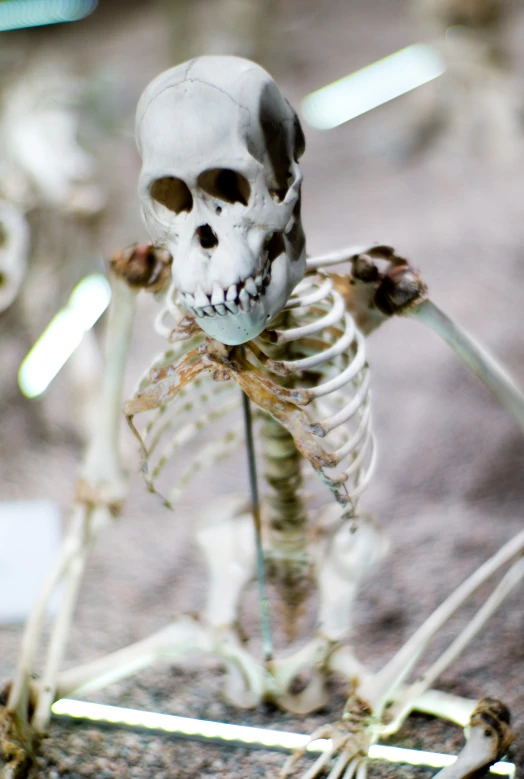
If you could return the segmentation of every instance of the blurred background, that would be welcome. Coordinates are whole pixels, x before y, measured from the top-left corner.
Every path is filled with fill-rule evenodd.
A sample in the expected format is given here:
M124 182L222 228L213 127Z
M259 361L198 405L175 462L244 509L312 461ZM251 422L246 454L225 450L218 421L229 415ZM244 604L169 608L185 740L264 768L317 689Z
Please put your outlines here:
M159 71L202 53L230 53L252 58L267 68L301 116L305 133L303 217L310 255L373 241L390 244L422 272L434 300L494 352L524 388L524 156L523 151L524 7L515 0L213 0L139 2L110 0L1 0L0 19L0 507L9 515L13 501L45 501L66 519L84 444L99 415L95 400L102 365L101 346L104 318L91 322L77 349L53 379L44 378L33 391L19 382L19 365L83 279L104 273L105 261L116 249L146 238L135 195L140 161L134 145L134 108L143 89ZM352 639L358 654L378 669L453 587L520 528L524 498L524 442L513 420L443 344L413 321L390 322L368 340L374 391L375 429L380 455L374 481L362 503L381 523L392 541L389 556L363 587ZM200 608L204 592L201 564L192 542L189 521L202 495L247 489L242 453L192 484L174 515L147 492L139 474L135 440L124 430L121 439L132 490L127 507L90 556L66 664L86 661L145 636L179 614ZM274 776L282 756L261 752L237 752L127 733L112 733L54 723L35 775L131 777ZM212 664L183 670L164 667L112 687L96 699L179 714L307 731L340 715L344 694L335 687L330 709L301 722L278 712L239 713L219 701L220 674ZM444 677L440 687L475 698L489 693L511 705L520 733L523 719L524 622L516 594L501 609L471 649ZM129 398L138 377L164 345L153 331L154 299L141 297L124 395ZM456 752L462 735L420 717L404 730L402 743L435 749ZM2 530L3 591L9 601L8 569L29 570L39 555L28 536L15 552L5 525ZM20 617L0 624L0 678L11 677L21 633ZM375 767L371 776L430 777L432 769ZM381 60L381 66L330 91L327 86Z

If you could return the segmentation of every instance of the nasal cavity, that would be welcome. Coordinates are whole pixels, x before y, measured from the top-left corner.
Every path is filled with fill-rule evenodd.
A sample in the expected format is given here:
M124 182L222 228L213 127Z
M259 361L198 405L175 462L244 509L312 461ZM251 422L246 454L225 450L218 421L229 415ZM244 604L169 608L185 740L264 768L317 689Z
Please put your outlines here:
M218 239L212 228L207 224L197 227L196 234L200 242L201 247L205 249L212 249L218 245Z

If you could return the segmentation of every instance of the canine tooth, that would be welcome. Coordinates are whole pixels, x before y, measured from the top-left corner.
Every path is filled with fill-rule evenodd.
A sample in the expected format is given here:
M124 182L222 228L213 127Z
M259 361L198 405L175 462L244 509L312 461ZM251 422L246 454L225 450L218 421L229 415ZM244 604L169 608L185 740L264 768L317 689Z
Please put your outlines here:
M217 304L215 307L217 312L219 316L223 316L227 314L227 310L225 305L223 304Z
M213 290L211 298L211 302L214 306L217 304L223 303L224 299L224 291L220 285L216 281L213 285Z
M214 308L213 307L208 305L203 308L204 313L208 315L209 316L215 316L216 313Z
M232 301L226 301L225 306L232 314L237 314L238 312L238 305L236 302Z
M236 299L237 295L237 286L236 284L233 284L229 287L226 298L228 302Z
M195 301L195 305L200 308L205 308L203 307L209 306L210 301L208 296L204 292L201 286L199 286L196 291L194 297Z
M252 297L257 297L258 293L257 287L253 278L252 277L248 277L245 281L245 288L247 291Z
M240 299L240 306L242 310L243 311L247 313L250 311L251 305L251 300L248 295L246 299Z
M263 280L263 276L264 275L260 274L255 277L255 283L257 287L260 287L262 284Z
M249 301L249 295L246 289L244 288L240 291L239 296L240 303Z

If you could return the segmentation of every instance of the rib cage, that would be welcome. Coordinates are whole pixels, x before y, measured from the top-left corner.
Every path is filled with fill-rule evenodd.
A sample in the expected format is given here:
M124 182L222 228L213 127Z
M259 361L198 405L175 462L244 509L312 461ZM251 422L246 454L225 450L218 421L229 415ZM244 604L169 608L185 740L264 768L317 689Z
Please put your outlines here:
M303 398L298 403L309 423L300 435L307 442L307 437L321 439L321 465L313 463L315 470L345 509L345 516L355 516L359 498L369 483L375 460L375 450L371 427L369 375L363 336L356 327L329 275L314 272L304 278L296 288L274 330L265 331L257 338L245 345L243 353L250 364L278 387L293 387ZM178 499L194 474L204 466L211 465L235 451L242 437L239 394L234 381L216 382L204 371L167 402L160 401L141 435L144 453L148 463L146 479L152 491L166 464L178 454L191 452L191 461L171 488L167 497L170 503ZM156 371L172 366L173 371L195 346L206 342L205 335L199 333L180 341L158 358L139 384L139 392L154 385ZM158 317L157 328L163 334L170 332L171 340L180 338L178 324L170 331L167 322L172 317L179 324L182 316L171 303ZM197 451L190 450L199 434L203 437L203 446ZM224 419L228 425L224 434Z
M210 467L232 454L243 442L243 429L238 417L240 410L240 394L233 382L215 383L210 376L205 375L183 389L172 403L164 405L152 413L141 435L144 464L143 471L150 491L159 493L169 506L173 506L182 496L194 475L205 467ZM167 465L173 465L175 475L174 479L170 472L163 481L168 483L169 487L159 486L159 481ZM227 418L227 431L221 430L218 423ZM233 412L238 412L235 420Z
M350 514L355 513L359 497L367 486L371 477L375 460L375 449L371 426L369 367L366 360L364 339L347 310L341 296L334 288L329 275L313 274L306 277L296 288L285 309L292 314L289 327L262 334L255 343L267 357L268 342L289 345L290 359L277 362L267 359L264 368L273 374L295 377L294 386L306 388L311 401L306 408L313 428L322 438L322 445L333 457L334 462L317 471L321 479L330 486L339 501L347 506Z

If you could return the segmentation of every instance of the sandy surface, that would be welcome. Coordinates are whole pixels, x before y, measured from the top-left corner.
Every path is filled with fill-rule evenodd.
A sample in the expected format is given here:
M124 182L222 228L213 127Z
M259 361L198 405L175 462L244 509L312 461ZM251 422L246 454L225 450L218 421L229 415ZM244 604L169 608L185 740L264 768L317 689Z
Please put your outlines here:
M416 324L401 320L389 323L368 341L373 375L375 429L381 455L375 478L362 504L384 527L391 541L390 554L361 588L351 639L358 656L377 670L451 590L521 527L524 493L524 441L512 419L437 337ZM389 242L421 269L435 299L499 356L519 383L524 387L524 343L522 337L524 282L523 158L506 165L469 155L451 155L440 145L401 167L376 149L386 148L409 116L409 98L403 98L326 134L305 127L308 148L304 157L304 222L311 254L369 241ZM124 432L123 441L131 477L131 495L122 517L109 529L89 559L65 666L93 659L147 635L178 615L198 609L203 599L202 567L191 538L191 519L202 497L246 488L241 454L195 483L173 516L148 494L138 474L135 442ZM204 745L163 736L52 721L34 776L48 779L86 777L170 778L276 776L282 754ZM275 34L275 75L295 106L307 92L416 40L417 35L398 0L331 0L320 5L310 1L290 3ZM106 25L90 20L84 28L54 34L69 53L74 46L83 66L107 70L116 79L125 132L100 148L114 213L101 247L105 254L142 236L133 195L138 165L131 137L133 105L149 79L170 63L162 14L149 5ZM81 451L69 421L75 407L65 376L59 376L49 390L45 408L18 396L14 376L23 351L12 311L3 317L0 442L1 499L45 498L57 501L66 513ZM330 706L311 717L297 718L264 706L253 712L237 711L220 700L221 671L211 663L186 667L164 665L93 695L94 700L188 716L306 732L341 715L344 689L334 683ZM524 626L519 592L512 595L465 654L441 677L440 688L473 698L491 694L510 705L519 737L511 754L523 764L523 696ZM460 730L419 715L410 719L397 738L403 745L457 753L463 740ZM126 392L161 344L150 332L151 301L141 303ZM7 681L13 672L22 627L1 626L0 676ZM431 777L435 771L375 764L370 768L371 777ZM482 590L436 642L434 653L450 639L487 594ZM515 42L524 29L521 22L514 29Z

